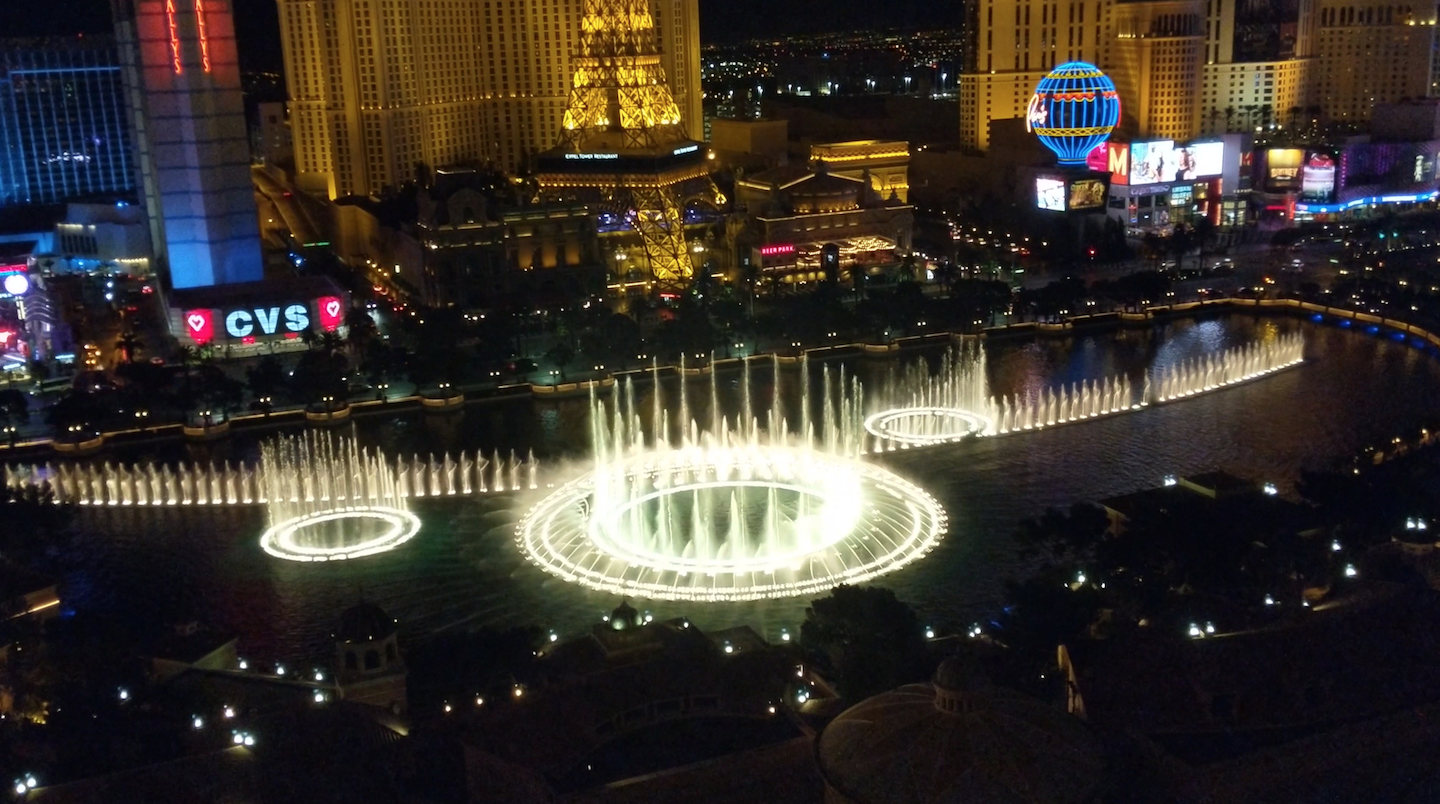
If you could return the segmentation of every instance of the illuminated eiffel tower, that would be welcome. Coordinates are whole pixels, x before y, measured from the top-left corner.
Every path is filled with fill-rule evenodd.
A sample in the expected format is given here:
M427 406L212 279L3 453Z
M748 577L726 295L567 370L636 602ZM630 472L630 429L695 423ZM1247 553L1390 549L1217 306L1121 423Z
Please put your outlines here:
M688 137L659 59L649 0L584 0L580 46L558 146L538 156L539 193L545 199L583 201L622 218L641 238L656 292L681 290L695 273L684 232L684 203L696 198L718 206L725 202L711 178L704 146Z

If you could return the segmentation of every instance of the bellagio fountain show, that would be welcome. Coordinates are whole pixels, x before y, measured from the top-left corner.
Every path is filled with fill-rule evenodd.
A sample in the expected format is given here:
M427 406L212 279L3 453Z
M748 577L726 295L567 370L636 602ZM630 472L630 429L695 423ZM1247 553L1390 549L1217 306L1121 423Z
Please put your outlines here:
M1294 477L1302 463L1335 452L1333 422L1369 402L1321 387L1365 363L1393 359L1393 343L1332 327L1231 319L1177 324L1143 337L1081 338L1075 343L992 343L970 338L872 359L850 355L718 360L629 372L564 399L479 402L449 419L412 411L326 430L275 429L212 460L169 455L6 466L5 482L13 488L39 488L78 508L84 563L75 570L94 606L136 606L156 587L189 589L191 602L281 655L324 646L330 615L360 594L382 601L420 635L487 625L539 624L559 629L583 627L621 598L721 625L744 619L771 631L798 626L807 603L837 585L883 580L940 623L963 624L994 605L1013 562L1005 539L1027 512L1155 485L1168 473L1206 470L1238 455L1252 476Z

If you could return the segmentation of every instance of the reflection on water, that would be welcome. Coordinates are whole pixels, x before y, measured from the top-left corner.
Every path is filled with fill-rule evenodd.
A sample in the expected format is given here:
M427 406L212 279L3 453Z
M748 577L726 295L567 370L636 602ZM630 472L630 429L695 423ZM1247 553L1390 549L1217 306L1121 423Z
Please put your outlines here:
M1289 488L1300 472L1420 426L1440 402L1440 369L1429 355L1382 337L1282 319L1232 317L1058 339L990 343L991 386L999 394L1126 372L1137 382L1148 365L1161 366L1304 327L1308 362L1264 380L1134 414L1032 433L885 455L888 465L928 488L950 510L951 534L929 559L882 579L937 627L957 629L990 616L1002 598L1004 578L1019 571L1010 537L1017 521L1044 508L1110 496L1158 484L1160 477L1219 468ZM325 660L337 614L363 594L398 616L412 641L449 629L534 624L576 634L617 601L564 583L522 562L510 541L523 498L415 501L425 525L417 538L394 553L358 561L312 566L268 559L257 545L263 514L258 510L86 510L55 559L67 605L115 610L136 618L164 621L187 613L240 634L242 653L260 660ZM585 399L534 402L524 399L469 407L461 415L361 420L360 439L396 455L469 449L534 450L549 460L583 456L588 439ZM705 628L747 622L774 636L782 626L796 630L807 599L730 604L633 603L660 616L687 615ZM238 440L217 448L234 460L254 453L254 443ZM877 379L889 367L875 360L852 364L863 379ZM756 400L769 398L769 371L751 377ZM795 399L796 372L780 372L782 390ZM733 395L739 377L721 385Z

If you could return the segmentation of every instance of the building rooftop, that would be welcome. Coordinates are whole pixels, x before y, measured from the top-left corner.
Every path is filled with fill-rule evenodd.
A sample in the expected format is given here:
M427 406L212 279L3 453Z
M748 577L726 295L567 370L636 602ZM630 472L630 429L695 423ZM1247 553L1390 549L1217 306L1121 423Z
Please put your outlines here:
M854 804L952 804L958 802L989 802L1062 804L1089 801L1104 781L1106 765L1098 740L1085 723L1066 712L1010 690L973 683L975 678L948 660L937 673L935 684L911 684L873 697L851 707L826 726L816 745L820 771L829 787Z
M1129 636L1080 642L1065 646L1085 716L1096 725L1138 731L1158 741L1171 752L1190 762L1205 762L1317 731L1440 699L1440 635L1432 626L1440 616L1440 593L1423 589L1372 584L1358 588L1344 599L1318 605L1308 613L1295 604L1297 618L1269 627L1190 640L1177 634L1140 632Z

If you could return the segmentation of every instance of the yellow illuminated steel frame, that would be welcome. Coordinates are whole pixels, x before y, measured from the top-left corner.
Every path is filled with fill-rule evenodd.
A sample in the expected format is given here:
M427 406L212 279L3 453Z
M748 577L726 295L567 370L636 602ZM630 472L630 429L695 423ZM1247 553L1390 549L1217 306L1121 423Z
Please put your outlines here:
M655 27L648 0L585 0L579 50L558 147L567 153L622 152L629 156L671 156L677 146L690 142L671 93L655 42ZM570 173L538 177L542 193L562 194L567 189L586 188L598 191L607 203L634 210L634 228L640 236L657 289L675 289L689 281L695 271L685 241L681 185L704 184L697 194L719 204L724 201L707 172L669 170L643 175L631 171Z

